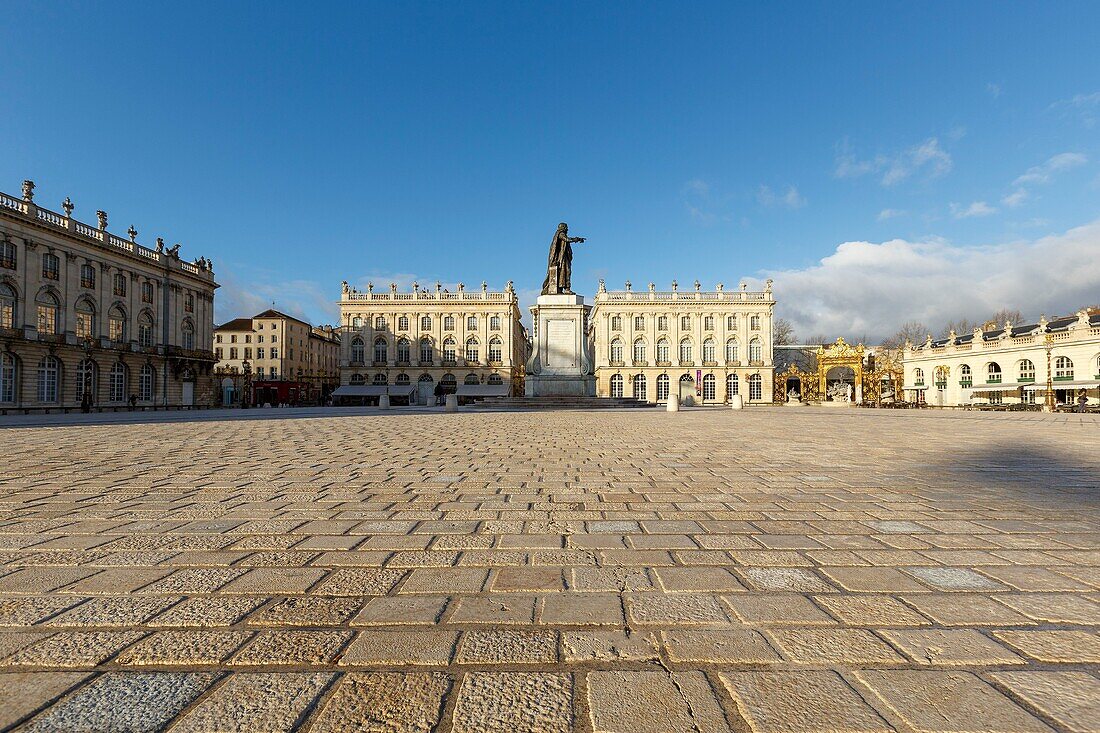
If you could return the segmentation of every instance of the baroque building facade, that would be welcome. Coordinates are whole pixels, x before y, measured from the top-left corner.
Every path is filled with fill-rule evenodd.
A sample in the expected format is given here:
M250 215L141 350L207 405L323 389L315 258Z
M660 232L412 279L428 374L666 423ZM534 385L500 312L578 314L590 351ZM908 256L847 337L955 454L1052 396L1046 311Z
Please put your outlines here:
M1092 405L1100 404L1100 310L1082 310L1073 315L1051 319L1041 318L1038 323L1017 326L1010 323L995 327L979 328L970 333L958 335L953 332L945 339L928 339L921 345L906 344L902 354L905 398L909 401L948 407L972 405L1044 405L1049 393L1055 405L1073 405L1083 396Z
M154 250L136 243L137 231L131 225L125 239L109 232L107 212L97 211L98 226L91 226L72 218L74 206L67 197L59 214L34 202L34 182L25 180L21 197L0 193L0 410L126 406L133 397L141 407L207 406L214 403L211 344L215 284L212 264L203 257L189 263L180 258L178 244L166 249L160 237Z
M381 392L378 387L390 387L387 393L401 394L420 404L432 404L438 385L442 393L463 396L515 396L523 394L523 369L528 347L515 289L510 281L503 291L490 291L484 282L479 290L467 290L461 283L453 293L436 283L434 289L422 288L415 282L410 292L399 292L395 283L380 292L370 283L364 292L344 284L339 304L341 317L340 394L366 396Z
M769 404L773 397L773 316L775 303L769 279L763 291L750 291L743 282L739 290L729 292L719 283L714 291L704 291L697 280L692 290L680 290L675 281L670 291L657 291L651 282L647 291L634 291L628 281L624 290L609 291L601 280L589 318L597 396L610 397L631 396L651 402L665 402L671 393L704 404L727 403L737 394L748 404Z
M231 393L244 388L237 375L248 375L249 400L254 403L307 402L322 401L339 382L340 341L337 332L330 326L315 326L274 309L268 309L250 318L237 318L215 327L213 348L217 362L215 371L220 381L222 405L238 404L241 398Z

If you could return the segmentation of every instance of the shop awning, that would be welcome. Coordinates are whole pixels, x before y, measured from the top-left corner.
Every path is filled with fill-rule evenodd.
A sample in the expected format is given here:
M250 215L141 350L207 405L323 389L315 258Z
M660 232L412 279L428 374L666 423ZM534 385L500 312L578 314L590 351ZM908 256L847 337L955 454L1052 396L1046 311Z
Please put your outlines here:
M510 386L505 384L500 385L482 384L471 385L461 384L457 386L456 395L466 397L504 397L510 394Z
M1052 383L1053 390L1064 389L1082 389L1080 388L1091 389L1100 387L1100 380L1095 379L1091 380L1061 381L1056 381ZM1036 383L1025 386L1025 389L1029 391L1046 391L1046 382L1041 383Z
M908 386L903 386L902 390L924 391L928 389L928 387L923 385L910 385Z
M342 385L332 392L333 397L375 397L385 395L407 397L414 393L417 389L412 385Z
M1026 384L1014 383L1002 383L998 384L991 384L977 385L967 388L974 392L986 392L1009 391L1013 391L1023 386L1027 386Z

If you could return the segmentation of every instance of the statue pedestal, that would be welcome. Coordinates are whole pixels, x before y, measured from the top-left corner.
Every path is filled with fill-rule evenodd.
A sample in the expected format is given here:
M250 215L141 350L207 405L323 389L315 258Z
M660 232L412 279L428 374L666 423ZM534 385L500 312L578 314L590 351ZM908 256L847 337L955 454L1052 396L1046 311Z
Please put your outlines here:
M531 307L534 334L532 351L526 366L525 385L525 397L565 396L578 397L595 397L595 381L586 333L587 314L591 306L585 306L583 297L575 294L539 295L536 305Z

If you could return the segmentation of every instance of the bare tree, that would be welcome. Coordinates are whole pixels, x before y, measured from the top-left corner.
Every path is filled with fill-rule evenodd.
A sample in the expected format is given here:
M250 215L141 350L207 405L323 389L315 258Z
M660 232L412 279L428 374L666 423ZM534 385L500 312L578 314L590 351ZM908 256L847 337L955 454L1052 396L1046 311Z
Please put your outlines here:
M833 342L828 337L822 334L816 334L809 337L804 343L811 345L825 345Z
M1022 325L1025 321L1024 316L1020 310L1003 308L993 314L990 319L993 323L995 328L1002 328L1006 322L1010 322L1014 325Z
M947 323L940 332L940 338L947 338L952 330L958 335L968 334L972 332L976 326L982 325L965 318L961 318Z
M882 345L887 348L892 349L901 349L908 340L915 344L923 343L930 331L924 324L918 321L908 321L903 324L896 333L883 341Z
M779 346L792 344L796 342L796 337L793 326L786 318L776 318L773 323L773 345Z

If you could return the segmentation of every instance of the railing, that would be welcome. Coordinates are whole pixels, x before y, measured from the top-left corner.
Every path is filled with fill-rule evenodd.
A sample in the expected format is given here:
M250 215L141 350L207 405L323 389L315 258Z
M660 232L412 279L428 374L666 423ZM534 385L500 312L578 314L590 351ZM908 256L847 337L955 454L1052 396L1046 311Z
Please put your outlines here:
M25 203L20 200L6 194L0 193L0 207L10 209L22 213L26 213Z
M606 291L597 294L596 300L621 301L766 301L771 300L771 293L760 291L654 291L627 291Z
M397 301L446 301L491 302L507 303L516 300L515 292L470 291L451 292L422 290L401 293L392 291L386 292L361 292L354 289L343 293L343 301L370 301L374 302Z

